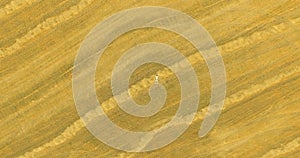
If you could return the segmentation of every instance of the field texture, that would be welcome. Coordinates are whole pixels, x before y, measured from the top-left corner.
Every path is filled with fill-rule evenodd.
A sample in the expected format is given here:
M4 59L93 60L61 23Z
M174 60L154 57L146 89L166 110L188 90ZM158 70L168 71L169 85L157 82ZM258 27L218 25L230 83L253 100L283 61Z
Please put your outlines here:
M0 0L0 157L129 157L246 157L299 157L300 153L300 0L157 0L153 1L141 0ZM194 68L197 74L201 94L198 111L191 125L178 139L165 147L154 151L138 153L120 151L110 147L97 139L87 130L77 113L73 97L72 84L74 61L81 44L91 29L106 18L122 10L143 6L160 6L178 10L191 16L204 26L214 39L223 58L226 69L226 80L227 88L225 103L220 116L214 128L203 138L198 138L198 131L205 115L210 101L211 91L211 81L208 68L203 58L191 43L176 33L156 28L137 29L124 34L112 42L107 48L98 63L95 80L98 99L108 117L120 127L133 131L150 131L161 127L171 120L178 108L181 94L179 82L174 73L166 66L154 63L145 64L134 71L129 81L132 98L139 104L149 103L148 89L153 83L156 74L160 75L160 81L165 87L168 94L165 106L155 115L145 118L135 117L127 114L119 108L113 97L111 83L111 76L113 67L124 52L137 45L149 42L159 42L171 45L182 53Z

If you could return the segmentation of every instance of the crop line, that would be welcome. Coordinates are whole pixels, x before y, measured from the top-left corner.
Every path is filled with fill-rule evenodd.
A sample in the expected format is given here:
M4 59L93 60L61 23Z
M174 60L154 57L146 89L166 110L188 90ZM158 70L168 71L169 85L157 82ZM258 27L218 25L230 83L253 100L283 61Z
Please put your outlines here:
M40 34L44 31L52 29L56 27L57 25L70 19L74 16L78 14L85 8L93 2L95 0L81 0L77 5L70 7L70 9L66 11L59 15L48 18L44 21L31 30L22 37L18 39L16 39L16 42L10 46L9 47L0 49L0 59L15 53L16 52L20 49L21 49L23 44L34 38Z
M14 12L15 11L16 11L27 6L29 6L36 2L42 1L40 0L14 0L12 1L8 4L4 6L4 7L0 9L0 18L2 18Z
M300 66L297 66L296 68L288 72L282 73L276 76L266 80L261 84L254 85L249 88L245 90L240 91L232 95L225 99L225 102L224 109L230 105L241 101L253 95L262 91L279 83L284 79L287 79L288 77L300 72ZM63 133L53 139L49 142L41 146L36 148L31 151L26 153L22 156L20 157L32 157L37 153L47 148L56 146L57 145L61 144L75 136L78 131L84 127L85 127L81 119L78 119L68 127L65 129ZM114 104L113 98L110 98L110 99L104 102L102 108L107 108L105 109L111 110L112 104ZM204 107L201 111L198 118L197 116L194 120L199 120L203 119L208 110L208 107ZM91 120L94 116L94 115L90 110L84 117L91 118ZM149 77L147 82L139 82L144 84L146 83L150 84L152 83L148 81L152 81ZM147 142L143 145L146 145L150 140L144 140Z

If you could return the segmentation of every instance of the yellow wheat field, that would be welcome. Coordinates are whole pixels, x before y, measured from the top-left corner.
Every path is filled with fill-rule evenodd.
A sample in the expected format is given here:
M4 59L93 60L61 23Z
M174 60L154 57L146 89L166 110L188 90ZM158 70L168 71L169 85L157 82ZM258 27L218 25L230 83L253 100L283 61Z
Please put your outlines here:
M295 0L184 0L128 0L124 1L118 0L105 1L101 0L0 0L0 145L0 157L160 157L295 157L299 157L300 151L300 0ZM159 128L168 122L176 112L180 100L180 86L174 73L164 66L152 63L141 66L131 76L129 90L137 103L144 104L149 101L148 90L154 80L155 73L159 75L168 92L166 104L159 113L148 118L138 118L127 114L118 107L112 95L110 83L112 69L120 56L127 50L136 45L148 42L160 42L168 44L179 50L189 61L197 73L201 94L198 111L190 127L175 141L163 148L149 152L133 153L113 149L97 139L87 130L77 114L72 92L72 76L73 64L80 45L91 29L106 18L119 11L142 6L163 6L181 11L191 16L204 26L216 42L225 64L227 80L227 91L224 108L214 128L203 138L198 138L198 130L207 111L211 92L211 82L208 70L203 58L189 42L178 34L157 28L149 28L134 30L121 36L111 43L98 63L95 79L98 99L110 119L119 126L134 131L148 131Z

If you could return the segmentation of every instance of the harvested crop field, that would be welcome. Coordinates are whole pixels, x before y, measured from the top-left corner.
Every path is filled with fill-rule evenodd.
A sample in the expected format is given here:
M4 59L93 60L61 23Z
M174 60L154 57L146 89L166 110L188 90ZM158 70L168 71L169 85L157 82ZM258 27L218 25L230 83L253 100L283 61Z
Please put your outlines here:
M157 0L153 1L139 0L115 1L91 0L0 0L0 153L1 157L167 157L266 157L299 157L300 149L300 0L295 0L191 0ZM98 63L95 79L96 96L109 119L119 126L132 131L150 131L161 127L171 120L179 106L181 93L179 82L174 72L164 65L153 63L142 65L131 74L128 90L137 104L147 104L150 100L148 91L158 73L160 82L164 86L168 94L165 105L158 113L150 117L142 118L129 115L120 109L113 98L111 83L112 69L120 57L128 50L137 45L149 42L158 42L168 44L180 51L193 67L196 73L201 93L198 110L189 128L176 140L163 148L147 152L127 152L115 149L98 140L87 129L77 113L72 90L72 79L75 59L80 46L87 35L96 25L112 15L122 10L144 6L159 6L178 10L197 20L210 34L216 43L223 59L226 70L226 99L220 116L214 127L205 137L199 138L198 133L210 102L212 84L208 68L203 58L188 40L173 32L157 28L145 28L133 30L122 35L109 44Z

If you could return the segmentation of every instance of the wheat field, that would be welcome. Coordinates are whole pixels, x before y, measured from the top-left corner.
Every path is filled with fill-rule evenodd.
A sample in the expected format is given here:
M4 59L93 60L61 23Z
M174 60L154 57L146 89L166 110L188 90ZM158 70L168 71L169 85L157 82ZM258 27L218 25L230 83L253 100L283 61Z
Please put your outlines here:
M0 153L1 157L161 157L299 157L300 153L300 0L295 0L184 0L155 0L151 1L141 0L113 0L109 1L99 0L0 0ZM225 103L220 116L214 128L203 138L198 138L198 131L205 115L210 100L211 82L207 66L203 58L189 41L172 32L155 28L148 28L133 30L119 37L108 46L102 58L98 62L95 80L98 99L108 117L118 126L135 131L149 131L161 127L169 121L176 112L180 99L180 86L174 73L164 65L153 63L142 65L131 74L129 91L136 102L142 105L150 101L148 90L153 82L155 74L159 74L161 83L166 87L168 94L165 105L158 114L147 118L139 118L127 114L119 108L113 98L110 82L111 72L119 57L127 50L136 45L148 42L159 42L168 44L179 50L188 60L196 71L201 92L198 111L191 125L178 139L163 148L152 151L138 153L121 151L110 147L97 139L87 130L77 113L72 92L72 72L76 56L82 42L90 31L101 21L119 11L142 6L159 6L175 9L187 14L203 25L214 39L223 58L226 69L226 82L227 86Z

